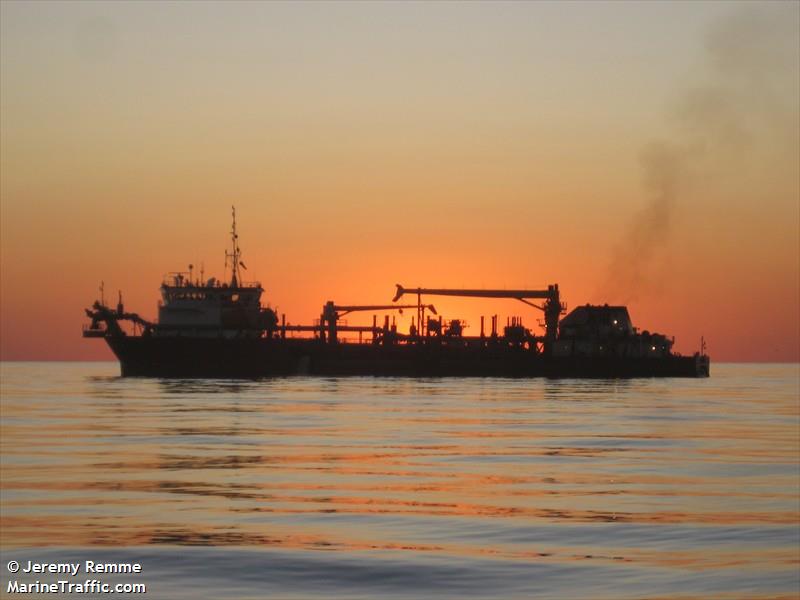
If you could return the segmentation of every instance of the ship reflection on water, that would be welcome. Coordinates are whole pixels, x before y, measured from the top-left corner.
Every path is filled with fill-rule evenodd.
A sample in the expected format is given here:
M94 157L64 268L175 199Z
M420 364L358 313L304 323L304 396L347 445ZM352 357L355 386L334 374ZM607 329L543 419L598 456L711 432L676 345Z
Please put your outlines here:
M137 551L170 568L170 577L189 580L192 562L201 558L272 566L239 593L313 597L393 596L572 597L692 597L743 593L752 598L792 596L798 587L798 379L796 366L719 366L719 376L709 380L563 380L292 378L257 381L126 379L111 376L115 365L4 364L2 404L2 545L5 553L22 547L40 557L57 548L102 547L116 552ZM329 581L324 591L314 588L313 573ZM191 556L177 546L206 547Z

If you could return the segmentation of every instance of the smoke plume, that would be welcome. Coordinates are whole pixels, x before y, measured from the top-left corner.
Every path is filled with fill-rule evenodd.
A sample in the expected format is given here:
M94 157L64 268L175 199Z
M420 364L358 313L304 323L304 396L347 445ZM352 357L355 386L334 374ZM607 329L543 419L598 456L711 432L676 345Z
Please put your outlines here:
M668 253L674 225L682 205L682 194L701 178L710 174L734 178L755 146L780 144L796 154L798 123L797 95L800 13L797 3L766 3L739 10L709 30L705 40L705 52L697 73L697 83L679 94L669 121L673 133L664 140L651 142L644 147L640 155L645 203L629 224L622 238L613 250L602 296L615 301L628 302L645 294L658 291L663 277L661 262Z

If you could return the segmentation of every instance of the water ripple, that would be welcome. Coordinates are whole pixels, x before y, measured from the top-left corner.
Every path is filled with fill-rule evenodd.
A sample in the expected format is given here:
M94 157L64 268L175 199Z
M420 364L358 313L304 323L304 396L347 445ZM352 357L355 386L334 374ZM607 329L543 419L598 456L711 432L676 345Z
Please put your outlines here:
M790 598L800 594L800 414L797 365L719 365L711 379L614 381L350 378L281 378L257 381L122 379L109 364L2 363L0 542L4 552L45 561L49 557L135 556L146 562L159 598L198 597L184 588L199 581L210 598L528 597L553 598ZM226 569L208 570L208 560Z

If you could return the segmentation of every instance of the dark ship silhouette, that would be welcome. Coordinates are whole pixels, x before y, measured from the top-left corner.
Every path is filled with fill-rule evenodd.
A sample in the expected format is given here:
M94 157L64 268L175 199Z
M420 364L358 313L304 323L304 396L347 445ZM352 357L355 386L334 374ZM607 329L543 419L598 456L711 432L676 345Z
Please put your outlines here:
M230 281L195 278L191 264L188 272L171 273L162 281L157 323L125 311L121 296L115 309L106 305L102 298L85 311L92 324L84 328L83 337L103 338L118 358L123 376L185 377L237 377L248 378L291 374L385 376L617 377L708 377L710 361L703 348L691 357L672 353L674 339L634 328L626 306L591 305L579 306L566 315L557 283L540 290L503 290L408 288L398 285L392 304L339 305L329 300L323 307L319 321L310 325L290 325L271 308L261 306L262 284L243 281L234 208L230 251L226 251L226 267L230 263ZM524 326L521 318L511 318L500 332L496 315L492 317L488 333L482 316L479 336L464 335L464 322L458 319L443 320L432 304L423 304L422 296L445 296L516 299L543 312L543 335L536 335ZM386 314L381 324L373 314L372 325L360 326L339 323L343 316L358 311L384 312L405 309L417 310L407 334L399 332ZM358 342L340 340L339 333L358 333ZM416 304L397 304L405 294L416 295ZM120 322L132 324L125 331ZM307 337L293 337L300 331Z

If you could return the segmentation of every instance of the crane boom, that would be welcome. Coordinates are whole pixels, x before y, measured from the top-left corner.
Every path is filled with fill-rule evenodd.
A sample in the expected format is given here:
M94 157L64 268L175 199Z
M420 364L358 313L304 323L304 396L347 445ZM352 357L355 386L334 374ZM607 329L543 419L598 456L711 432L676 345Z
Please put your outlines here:
M406 288L396 283L397 291L393 301L396 302L406 293L422 295L456 296L463 297L506 298L516 299L535 298L552 298L554 291L557 291L557 286L551 286L546 290L499 290L459 289L415 288Z
M379 311L386 310L409 309L415 309L419 306L415 304L404 304L400 305L396 304L391 304L389 305L334 305L333 309L342 314L358 311L368 311L372 310ZM433 304L429 304L424 306L429 309L434 314L438 314Z

